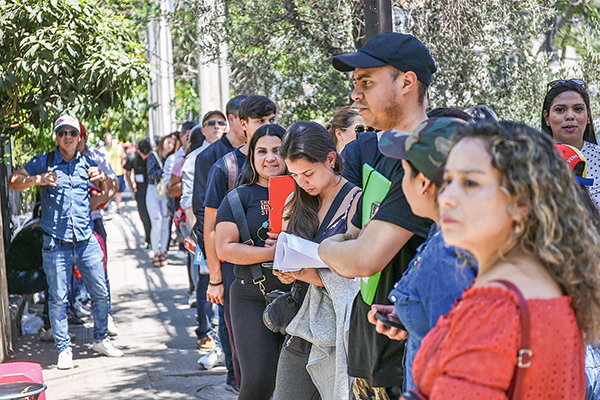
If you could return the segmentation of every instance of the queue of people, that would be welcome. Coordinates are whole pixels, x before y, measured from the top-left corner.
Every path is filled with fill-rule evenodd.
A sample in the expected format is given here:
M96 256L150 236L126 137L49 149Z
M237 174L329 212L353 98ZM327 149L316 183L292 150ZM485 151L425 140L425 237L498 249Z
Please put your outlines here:
M172 232L167 197L178 198L174 221L183 237L193 244L187 253L189 294L195 293L197 317L196 344L202 354L197 363L207 370L224 361L227 368L226 386L241 399L314 400L426 399L595 398L598 378L586 370L585 360L594 360L600 338L600 168L600 158L585 81L576 79L550 81L541 112L541 132L518 122L498 121L488 108L427 110L428 88L437 69L428 49L414 36L385 32L368 41L359 51L332 57L333 68L354 75L353 105L338 110L326 128L313 121L298 121L286 129L277 124L277 105L265 96L236 96L227 103L226 112L208 111L199 125L186 121L178 135L165 135L155 152L146 138L138 144L137 154L125 164L125 175L141 210L146 206L145 239L152 244L154 267L164 266ZM102 272L92 228L88 180L107 193L116 191L116 176L102 172L75 148L81 131L70 116L56 121L57 153L50 169L46 155L38 156L11 177L11 189L21 190L39 183L42 187L42 227L45 231L44 264L50 288L50 317L61 364L66 367L70 343L64 324L64 291L72 258L64 258L62 249L71 246L90 294L95 323L94 349L113 356L123 354L107 339L108 277ZM325 268L306 266L295 271L280 269L275 253L286 245L270 224L280 217L284 234L313 243ZM271 179L290 175L294 183L280 215L273 215ZM58 203L56 192L87 200L76 205ZM74 183L66 178L75 174L82 177Z

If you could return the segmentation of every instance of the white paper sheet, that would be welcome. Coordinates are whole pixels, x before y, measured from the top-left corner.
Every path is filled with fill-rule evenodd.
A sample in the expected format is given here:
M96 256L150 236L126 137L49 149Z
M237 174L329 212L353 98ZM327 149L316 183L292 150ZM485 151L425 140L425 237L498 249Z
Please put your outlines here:
M318 255L318 248L319 244L281 231L278 238L273 265L273 269L281 270L285 272L296 271L306 268L327 268Z

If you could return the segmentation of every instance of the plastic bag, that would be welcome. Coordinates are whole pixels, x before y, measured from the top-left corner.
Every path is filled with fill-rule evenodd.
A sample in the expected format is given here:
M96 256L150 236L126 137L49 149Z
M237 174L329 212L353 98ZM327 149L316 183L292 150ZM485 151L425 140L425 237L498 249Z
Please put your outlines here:
M21 320L21 331L22 335L28 335L37 334L44 325L42 318L38 316L35 312L29 309L29 304L30 303L26 302Z

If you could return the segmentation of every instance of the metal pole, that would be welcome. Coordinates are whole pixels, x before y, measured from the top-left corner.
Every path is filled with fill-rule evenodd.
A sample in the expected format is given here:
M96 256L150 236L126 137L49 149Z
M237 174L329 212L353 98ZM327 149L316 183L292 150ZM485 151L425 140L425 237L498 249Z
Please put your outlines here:
M391 0L364 0L364 11L365 23L366 41L381 33L392 32L392 11Z

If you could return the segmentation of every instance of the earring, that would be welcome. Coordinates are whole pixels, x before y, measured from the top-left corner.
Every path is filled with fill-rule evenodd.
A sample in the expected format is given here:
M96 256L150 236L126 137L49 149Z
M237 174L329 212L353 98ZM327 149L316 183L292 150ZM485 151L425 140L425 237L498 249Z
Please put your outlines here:
M523 221L519 221L515 227L513 233L515 238L517 238L521 236L524 232L524 225Z

